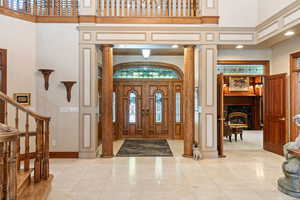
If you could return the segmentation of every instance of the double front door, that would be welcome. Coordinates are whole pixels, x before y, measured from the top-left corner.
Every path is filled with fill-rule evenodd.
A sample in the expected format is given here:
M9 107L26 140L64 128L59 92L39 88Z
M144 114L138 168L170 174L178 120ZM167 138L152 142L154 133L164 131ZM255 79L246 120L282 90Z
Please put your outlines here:
M116 104L113 110L114 114L115 134L117 138L176 138L180 139L182 136L182 118L181 93L182 87L181 82L167 80L165 81L161 80L153 81L146 80L142 81L119 80L115 80L114 87L114 97ZM178 92L176 92L176 87ZM180 94L178 98L178 94Z

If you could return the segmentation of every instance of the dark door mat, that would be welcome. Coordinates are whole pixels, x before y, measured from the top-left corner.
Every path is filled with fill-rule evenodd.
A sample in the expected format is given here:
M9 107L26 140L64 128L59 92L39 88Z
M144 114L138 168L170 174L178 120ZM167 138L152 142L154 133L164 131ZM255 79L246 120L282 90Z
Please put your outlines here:
M166 139L126 139L122 145L119 151L116 156L119 157L171 157L174 155L173 154L168 143Z

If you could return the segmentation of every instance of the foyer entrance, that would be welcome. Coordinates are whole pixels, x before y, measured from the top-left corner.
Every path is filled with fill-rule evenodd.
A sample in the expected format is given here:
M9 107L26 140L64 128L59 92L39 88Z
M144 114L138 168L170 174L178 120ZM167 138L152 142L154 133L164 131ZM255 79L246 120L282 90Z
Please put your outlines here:
M116 139L131 138L154 138L177 139L183 139L183 126L182 97L182 80L183 74L180 68L172 64L155 62L132 62L130 63L121 63L114 67L114 78L113 107L114 134Z

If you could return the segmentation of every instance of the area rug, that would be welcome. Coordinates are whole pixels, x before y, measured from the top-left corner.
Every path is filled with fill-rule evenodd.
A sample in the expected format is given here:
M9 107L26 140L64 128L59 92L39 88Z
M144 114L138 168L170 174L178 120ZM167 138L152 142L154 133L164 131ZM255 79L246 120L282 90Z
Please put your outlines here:
M173 154L168 143L166 139L126 139L120 149L116 156L119 157L171 157L174 155Z

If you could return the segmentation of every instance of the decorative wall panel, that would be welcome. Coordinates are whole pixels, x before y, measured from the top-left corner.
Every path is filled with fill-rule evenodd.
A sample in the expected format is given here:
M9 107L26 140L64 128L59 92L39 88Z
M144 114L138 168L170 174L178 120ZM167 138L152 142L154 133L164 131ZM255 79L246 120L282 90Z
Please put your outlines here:
M289 24L297 20L298 19L300 19L300 9L296 10L295 12L293 12L285 17L284 18L283 22L285 26L286 25Z
M213 53L214 53L213 49L207 49L206 52L206 91L207 89L206 96L206 105L208 106L212 106L213 104L214 98L213 94L214 96L213 90L214 92L214 86L213 82L214 78L214 67L215 69L214 62L214 57Z
M186 33L182 34L175 34L159 33L155 33L153 34L152 35L152 40L157 41L168 41L172 40L177 41L196 41L201 39L200 34L190 34Z
M91 144L91 115L89 114L84 114L83 117L83 131L84 135L83 140L83 147L86 148L90 148Z
M252 33L248 34L248 33L243 34L229 33L220 33L220 41L253 41L254 39L254 35Z
M207 147L211 148L212 147L214 146L214 121L213 121L214 119L213 114L206 114L206 143Z
M258 38L261 38L266 36L277 30L278 30L279 26L279 24L280 23L276 22L266 28L258 32Z
M84 68L83 72L83 76L84 80L83 81L84 85L83 90L84 95L83 98L84 98L83 100L84 106L90 106L91 104L91 49L85 48L83 50L83 68Z
M96 40L100 41L103 40L115 40L120 41L125 40L123 41L130 40L146 40L146 36L145 33L96 33Z

